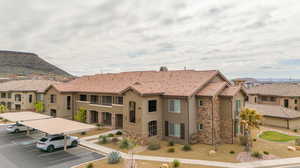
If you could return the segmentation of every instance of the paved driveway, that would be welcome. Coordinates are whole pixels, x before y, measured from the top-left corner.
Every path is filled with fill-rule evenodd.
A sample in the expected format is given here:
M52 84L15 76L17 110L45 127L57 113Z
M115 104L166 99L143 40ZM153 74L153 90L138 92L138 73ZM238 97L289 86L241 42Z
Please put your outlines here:
M0 126L0 167L7 168L68 168L75 165L89 161L102 158L104 156L99 154L85 149L80 147L72 148L67 151L59 150L55 152L51 153L43 152L35 148L35 140L25 135L25 133L15 134L8 134L5 130L4 126Z

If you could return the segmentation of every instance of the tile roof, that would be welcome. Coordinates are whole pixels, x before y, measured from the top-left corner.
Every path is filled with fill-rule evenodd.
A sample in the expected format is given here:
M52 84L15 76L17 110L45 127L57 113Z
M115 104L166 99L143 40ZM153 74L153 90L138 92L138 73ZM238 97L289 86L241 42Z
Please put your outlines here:
M238 91L243 90L244 91L242 87L240 86L232 86L225 88L220 94L220 96L232 96L236 95Z
M228 84L225 82L212 82L210 83L197 94L199 96L215 96L219 94L225 87Z
M278 105L274 105L256 104L251 104L247 103L245 107L250 109L254 109L262 115L264 116L280 118L289 119L300 118L300 112L292 109L286 108Z
M300 84L290 84L284 83L286 84L279 83L281 84L267 84L259 85L255 87L248 89L247 88L247 93L250 94L268 95L281 96L300 96Z
M0 91L33 91L41 93L45 92L46 89L52 84L56 84L60 83L60 82L48 80L12 80L14 81L3 82L5 83L0 83Z
M168 71L164 72L160 71L150 71L130 72L126 72L111 74L100 74L91 76L87 76L81 77L67 83L63 83L54 85L56 89L62 92L87 92L108 93L119 94L129 89L133 89L137 90L140 94L160 94L174 96L189 96L195 93L200 87L204 85L220 72L215 70L206 71L184 70L179 70L177 71Z

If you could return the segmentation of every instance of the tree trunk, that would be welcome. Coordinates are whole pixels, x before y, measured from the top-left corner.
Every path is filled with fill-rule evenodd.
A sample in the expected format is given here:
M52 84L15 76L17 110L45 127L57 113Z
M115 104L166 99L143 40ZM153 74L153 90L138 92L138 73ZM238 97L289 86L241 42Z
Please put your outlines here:
M245 141L247 141L246 144L245 151L247 152L251 152L252 146L251 129L250 131L250 129L246 129L245 131L245 135L247 140Z

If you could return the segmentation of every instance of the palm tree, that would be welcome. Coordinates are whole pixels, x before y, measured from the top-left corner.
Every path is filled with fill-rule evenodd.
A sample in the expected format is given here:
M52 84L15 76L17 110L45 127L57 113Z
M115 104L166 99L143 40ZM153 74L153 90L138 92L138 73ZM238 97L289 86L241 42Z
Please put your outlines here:
M0 104L0 113L4 113L7 109L6 106L5 106L2 104Z
M246 146L245 150L249 152L250 151L251 151L252 146L251 129L255 128L259 129L259 125L262 119L262 117L259 113L254 110L246 108L247 109L242 110L240 114L241 124L243 126L244 130L244 135L246 138L247 139Z

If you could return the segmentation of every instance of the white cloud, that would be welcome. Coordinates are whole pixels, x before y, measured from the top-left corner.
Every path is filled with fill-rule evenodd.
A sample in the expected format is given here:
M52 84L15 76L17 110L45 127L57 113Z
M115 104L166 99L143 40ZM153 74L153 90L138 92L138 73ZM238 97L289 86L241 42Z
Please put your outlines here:
M154 0L150 1L144 0L91 0L87 1L77 0L70 1L66 0L53 0L49 1L31 0L24 1L14 0L0 0L0 39L1 49L29 51L36 53L50 62L76 75L91 74L102 72L112 72L153 69L157 69L162 65L166 65L171 69L181 69L185 66L195 69L219 69L229 77L245 76L262 77L286 77L290 65L279 64L281 60L298 58L300 38L299 28L300 22L300 0L286 0L268 1L254 0L250 1L230 0L223 1L217 0L205 0L201 1L195 0ZM300 77L300 68L293 67L292 77Z

